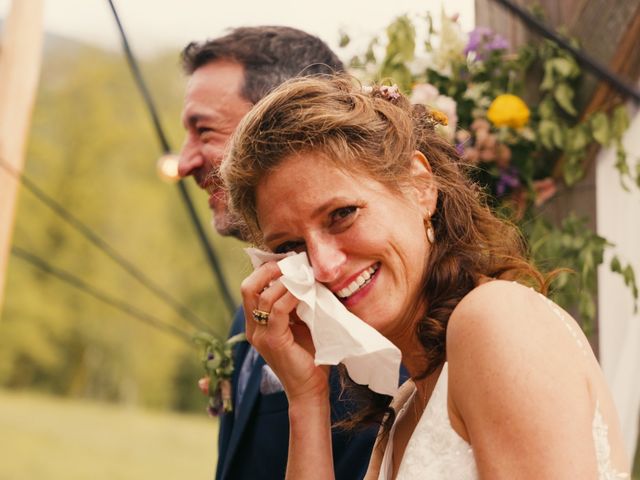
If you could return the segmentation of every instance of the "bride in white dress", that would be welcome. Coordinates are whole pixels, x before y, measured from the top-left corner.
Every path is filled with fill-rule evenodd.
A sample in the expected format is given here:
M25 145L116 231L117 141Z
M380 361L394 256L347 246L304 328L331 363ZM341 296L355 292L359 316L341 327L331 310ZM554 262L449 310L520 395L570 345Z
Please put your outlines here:
M306 251L317 280L331 290L347 308L398 346L411 378L392 400L351 385L351 392L366 400L353 424L375 419L383 425L373 453L366 479L628 479L628 465L613 401L588 342L573 318L527 284L544 293L547 280L526 260L518 233L512 225L494 217L464 173L455 150L433 131L443 116L411 105L394 87L363 89L349 78L295 80L284 85L260 102L243 120L221 169L233 205L244 218L258 245L273 252ZM249 339L282 381L289 401L290 445L287 479L333 479L327 369L314 364L309 330L294 317L297 301L277 279L281 274L274 261L257 268L241 285Z

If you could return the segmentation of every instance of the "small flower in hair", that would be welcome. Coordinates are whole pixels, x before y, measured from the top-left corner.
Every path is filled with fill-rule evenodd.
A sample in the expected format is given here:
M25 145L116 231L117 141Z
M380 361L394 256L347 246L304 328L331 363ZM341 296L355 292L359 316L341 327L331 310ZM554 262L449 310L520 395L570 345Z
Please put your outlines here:
M394 85L390 86L381 86L380 88L380 92L384 98L385 98L391 101L394 101L400 98L400 95L398 87L395 83Z
M440 111L435 109L430 110L430 115L434 123L434 124L438 124L443 126L447 126L448 124L448 119L447 115Z
M428 111L427 120L436 130L440 134L449 140L453 142L458 121L457 112L457 104L454 99L440 93L434 85L426 83L421 83L413 86L410 101L415 104L420 104L426 106Z

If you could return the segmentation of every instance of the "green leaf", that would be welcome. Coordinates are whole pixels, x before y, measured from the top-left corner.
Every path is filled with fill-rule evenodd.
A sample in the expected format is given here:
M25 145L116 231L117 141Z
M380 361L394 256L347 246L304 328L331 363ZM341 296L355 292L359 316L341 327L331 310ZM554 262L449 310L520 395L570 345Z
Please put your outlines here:
M584 171L583 167L581 163L582 155L573 153L571 154L567 154L563 167L563 177L566 184L570 187L579 181L584 175Z
M377 46L378 42L377 36L376 38L372 39L368 46L366 51L364 55L364 62L367 63L371 63L375 64L377 61L374 50L374 47Z
M573 104L573 100L575 93L573 89L566 83L563 82L556 85L553 92L554 98L559 105L564 111L572 116L576 116L577 113Z
M623 180L627 177L631 177L630 168L627 162L626 152L622 146L621 142L618 142L616 150L616 160L615 167L618 171L620 175L620 185L625 191L629 191L629 189Z
M246 340L246 335L244 332L235 335L226 340L226 345L230 347L238 343Z
M220 355L216 355L211 359L206 361L206 368L212 370L214 370L220 366L222 361L222 357Z
M566 134L565 130L562 124L556 123L552 132L552 138L554 146L558 148L562 148L565 142Z
M611 138L611 131L608 118L603 112L597 112L592 116L590 120L592 132L593 136L597 142L604 146L609 145Z
M638 306L638 301L639 294L637 282L634 270L630 263L623 267L622 263L618 257L614 256L611 261L610 266L611 271L621 275L625 284L630 290L634 300L634 312L637 312Z
M351 39L347 33L343 31L340 31L339 36L340 34L339 41L339 47L342 48L346 47L350 42Z
M542 83L540 85L540 90L544 92L552 90L556 82L555 79L555 73L553 65L550 61L546 61L544 65L544 75Z
M621 105L615 109L612 114L611 127L612 135L617 138L621 138L625 131L628 129L630 120L628 112L625 106Z
M552 67L554 71L558 73L560 77L565 78L570 78L575 76L577 68L575 62L574 62L568 58L559 57L552 59L548 62Z
M555 133L557 129L556 123L550 120L541 120L538 126L538 137L543 146L548 150L553 150L555 143L554 139Z
M399 17L387 27L387 31L388 41L386 53L387 58L393 58L402 63L410 62L414 58L415 46L415 29L407 14Z
M595 318L595 313L596 313L594 300L593 295L589 292L582 290L579 296L579 310L583 319L585 322L586 326L590 326Z
M572 154L581 154L590 142L589 136L584 125L578 125L569 131L566 137L567 143L566 150Z
M554 103L550 96L546 96L540 103L538 107L538 112L539 116L543 119L552 119L556 116Z

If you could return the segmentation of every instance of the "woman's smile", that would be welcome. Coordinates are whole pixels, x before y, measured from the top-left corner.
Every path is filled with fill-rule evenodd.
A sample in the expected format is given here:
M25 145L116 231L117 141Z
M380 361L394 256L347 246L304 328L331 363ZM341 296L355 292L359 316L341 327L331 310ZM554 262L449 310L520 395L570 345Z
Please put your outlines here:
M352 298L355 294L359 292L372 281L381 264L377 263L372 266L364 270L352 281L345 287L335 292L338 297L345 302Z

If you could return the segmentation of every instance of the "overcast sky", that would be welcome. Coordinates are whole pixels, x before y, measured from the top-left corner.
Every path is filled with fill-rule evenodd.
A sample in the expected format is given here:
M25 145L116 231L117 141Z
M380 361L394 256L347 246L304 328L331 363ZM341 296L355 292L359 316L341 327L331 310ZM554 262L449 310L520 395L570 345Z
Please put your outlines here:
M335 48L338 40L338 30L345 29L354 40L364 44L375 34L379 34L393 18L404 13L422 14L430 10L435 18L440 16L442 0L367 0L317 0L313 1L295 0L227 0L223 2L214 0L113 0L133 47L138 54L152 54L168 48L180 48L192 40L201 40L221 34L229 27L244 25L275 24L294 26L318 35ZM110 8L107 0L44 0L45 28L49 31L114 49L120 48L119 38ZM467 30L473 28L473 0L446 0L446 14L459 13L462 25ZM0 0L0 17L4 17L8 12L12 0Z

